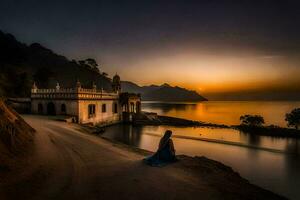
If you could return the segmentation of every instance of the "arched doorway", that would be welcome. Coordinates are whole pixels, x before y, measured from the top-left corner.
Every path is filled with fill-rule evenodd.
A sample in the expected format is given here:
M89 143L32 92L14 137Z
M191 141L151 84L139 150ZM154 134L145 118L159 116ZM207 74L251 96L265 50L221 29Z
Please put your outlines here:
M47 104L47 114L50 115L56 115L56 113L55 106L53 102L51 102Z
M38 105L38 114L43 114L43 106L40 102Z
M61 106L61 112L62 114L66 114L66 106L67 105L63 104Z

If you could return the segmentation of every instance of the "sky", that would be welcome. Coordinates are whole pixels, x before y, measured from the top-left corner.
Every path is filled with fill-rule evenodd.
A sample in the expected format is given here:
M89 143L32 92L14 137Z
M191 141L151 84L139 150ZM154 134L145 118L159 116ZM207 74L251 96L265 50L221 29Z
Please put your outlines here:
M106 0L80 1L74 0L66 1L0 0L0 29L16 36L17 39L28 44L37 42L70 59L95 58L100 65L102 71L106 72L111 76L118 73L123 80L132 81L140 85L159 84L167 83L195 90L209 98L215 99L238 98L246 96L254 98L300 97L300 3L296 1L271 1L259 0L245 1L187 0L157 1L153 0L125 1Z

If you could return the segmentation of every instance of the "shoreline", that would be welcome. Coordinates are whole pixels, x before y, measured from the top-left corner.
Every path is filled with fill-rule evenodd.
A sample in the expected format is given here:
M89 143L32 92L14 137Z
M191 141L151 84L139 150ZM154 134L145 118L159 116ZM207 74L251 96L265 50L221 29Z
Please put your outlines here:
M230 176L235 176L231 179L237 179L237 180L258 188L276 195L277 196L278 194L278 197L283 199L287 199L287 198L279 194L273 192L269 190L256 185L251 183L251 182L244 178L237 172L232 169L232 167L226 165L221 162L216 160L210 159L204 156L190 156L182 154L178 154L180 155L175 155L178 160L177 164L181 162L182 166L189 168L192 167L194 171L195 170L200 170L202 164L204 165L208 164L212 165L210 167L217 171L221 170L221 173L225 173L221 176L225 176L227 179L229 175ZM125 149L126 151L130 151L144 156L148 156L153 154L154 152L143 149L133 146L108 138L104 137L100 134L95 136L98 137L113 144L115 146L119 148ZM90 130L83 130L84 131L88 134L95 135L95 132L94 132ZM212 170L213 169L206 169L205 172ZM277 151L270 150L270 151L278 153L277 152ZM168 165L174 165L174 163L172 163ZM213 141L207 141L210 142L215 142ZM84 129L88 128L84 127ZM266 199L268 199L267 196ZM248 198L251 199L253 198Z
M206 142L215 143L227 145L242 147L254 149L271 152L274 153L279 153L292 154L294 153L289 153L282 150L275 149L263 147L259 147L254 145L250 145L237 142L234 142L222 140L207 138L199 137L195 137L179 135L172 135L172 138L188 139L193 140L203 141ZM145 135L149 135L159 137L161 137L161 135L154 134L148 133L144 133Z

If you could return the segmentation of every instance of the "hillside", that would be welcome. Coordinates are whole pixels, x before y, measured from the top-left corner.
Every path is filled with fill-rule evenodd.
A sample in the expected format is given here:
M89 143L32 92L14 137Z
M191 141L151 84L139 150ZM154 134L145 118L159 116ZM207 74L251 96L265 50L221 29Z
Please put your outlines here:
M177 86L173 87L165 83L165 84L159 86L155 85L145 86L138 86L138 85L128 81L122 81L122 91L127 92L141 93L142 94L142 98L143 100L156 101L206 101L207 99L203 97L195 91L188 90Z
M75 84L77 79L86 87L91 87L93 81L95 82L99 88L102 87L107 90L111 90L111 80L100 72L97 67L92 68L89 64L69 60L63 56L57 54L37 43L29 45L24 44L16 40L14 36L10 34L6 34L0 31L0 96L21 97L29 96L31 86L34 80L36 82L38 87L54 87L58 81L62 87L73 87Z
M30 90L34 80L39 88L54 88L57 82L63 87L74 87L77 80L79 80L84 87L91 87L93 82L95 82L98 88L102 88L111 92L111 79L106 76L106 74L99 70L97 64L94 60L89 58L84 61L69 60L63 56L59 55L37 43L29 45L24 44L18 41L13 35L4 33L0 31L0 96L19 97L28 97L30 94ZM175 101L202 101L207 100L196 92L187 90L179 87L173 87L167 84L164 84L160 86L155 85L145 86L141 87L131 82L123 81L122 86L124 92L133 92L142 94L144 100Z
M18 168L19 171L22 171L23 159L33 148L34 129L29 126L15 111L8 106L1 100L0 101L0 160L0 184L2 179L7 173L5 172L13 171L14 174Z

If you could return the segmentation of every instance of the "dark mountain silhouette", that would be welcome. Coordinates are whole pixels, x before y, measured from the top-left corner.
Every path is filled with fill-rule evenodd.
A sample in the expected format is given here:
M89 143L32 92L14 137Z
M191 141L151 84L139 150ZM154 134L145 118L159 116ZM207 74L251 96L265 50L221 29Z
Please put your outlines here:
M159 86L155 85L145 86L138 86L137 84L127 81L123 81L121 82L122 86L122 91L127 92L141 93L142 95L142 99L144 100L159 101L171 101L175 102L186 101L206 101L207 99L203 97L195 91L191 91L177 86L173 87L168 84L164 84Z
M29 45L24 44L16 40L14 36L10 34L6 34L0 31L0 96L14 96L18 97L29 96L32 83L35 81L38 87L49 88L54 88L58 81L62 87L74 87L77 79L86 87L91 87L93 81L98 87L102 87L106 90L111 90L111 79L107 77L104 73L99 71L95 66L91 66L84 62L78 62L74 60L71 61L63 56L57 54L37 43ZM94 59L87 59L90 63Z

